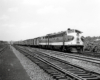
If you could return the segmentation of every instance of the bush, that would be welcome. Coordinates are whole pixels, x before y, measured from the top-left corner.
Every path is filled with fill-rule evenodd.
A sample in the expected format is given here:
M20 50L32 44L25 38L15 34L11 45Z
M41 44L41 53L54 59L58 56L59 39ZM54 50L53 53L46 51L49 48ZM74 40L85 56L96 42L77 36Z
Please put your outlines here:
M100 37L85 37L84 44L84 51L96 52L100 52Z

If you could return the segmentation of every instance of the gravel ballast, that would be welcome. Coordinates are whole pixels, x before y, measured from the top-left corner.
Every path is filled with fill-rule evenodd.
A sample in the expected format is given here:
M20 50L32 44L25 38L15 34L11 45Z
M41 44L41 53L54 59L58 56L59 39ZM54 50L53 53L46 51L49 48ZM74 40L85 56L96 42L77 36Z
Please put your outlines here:
M29 76L30 76L31 80L56 80L54 79L49 75L46 73L38 66L26 57L14 48L15 47L10 46L10 47L16 56L20 61L20 62L26 71Z
M90 62L85 61L83 60L77 59L73 57L73 58L68 56L57 54L54 53L61 53L63 52L50 51L51 50L45 51L47 50L40 49L40 51L42 51L44 53L57 58L68 62L71 64L75 65L79 67L83 68L92 72L95 72L100 74L100 66L95 65ZM31 51L34 51L35 48L27 48ZM38 49L37 48L37 50L38 50Z

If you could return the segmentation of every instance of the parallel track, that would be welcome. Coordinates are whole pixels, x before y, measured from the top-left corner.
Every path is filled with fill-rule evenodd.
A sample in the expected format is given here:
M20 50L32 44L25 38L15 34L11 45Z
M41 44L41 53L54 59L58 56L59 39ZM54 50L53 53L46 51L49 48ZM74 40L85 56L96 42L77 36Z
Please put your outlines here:
M0 49L0 57L5 50L6 50L7 46L4 46L4 47Z
M100 80L99 74L93 73L78 67L70 64L62 60L55 58L51 56L49 56L45 54L42 53L42 52L35 50L32 52L25 48L19 47L17 45L16 49L17 49L22 53L33 61L37 64L42 68L45 70L43 71L45 71L51 75L57 80L63 79L62 80L64 79L67 80Z
M35 50L45 53L49 55L55 54L56 55L63 56L75 59L84 61L92 63L92 64L97 66L100 67L100 58L97 58L86 56L80 54L76 54L70 53L72 54L61 52L56 51L46 50L42 49L34 48Z
M91 57L79 54L75 54L71 53L72 54L62 52L54 51L41 49L35 48L37 50L44 52L44 53L51 52L50 54L56 54L61 56L65 56L68 57L66 56L71 57L73 58L74 56L74 58L82 60L96 63L100 63L100 58Z
M60 59L64 60L70 63L83 68L92 72L94 72L100 74L100 58L96 58L87 56L84 56L81 54L67 53L56 51L42 49L38 48L34 48L26 47L27 48L31 51L36 50L48 55L53 56Z

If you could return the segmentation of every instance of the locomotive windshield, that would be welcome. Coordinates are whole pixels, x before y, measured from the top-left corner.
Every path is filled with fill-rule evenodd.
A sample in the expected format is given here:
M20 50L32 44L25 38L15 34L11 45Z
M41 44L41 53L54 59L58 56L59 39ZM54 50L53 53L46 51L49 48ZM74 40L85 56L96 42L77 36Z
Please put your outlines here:
M74 33L76 31L74 29L70 29L69 27L68 32L69 33Z
M68 28L68 33L76 33L78 34L83 33L81 31L73 29Z
M79 33L83 33L81 31L77 30L74 31L79 34Z

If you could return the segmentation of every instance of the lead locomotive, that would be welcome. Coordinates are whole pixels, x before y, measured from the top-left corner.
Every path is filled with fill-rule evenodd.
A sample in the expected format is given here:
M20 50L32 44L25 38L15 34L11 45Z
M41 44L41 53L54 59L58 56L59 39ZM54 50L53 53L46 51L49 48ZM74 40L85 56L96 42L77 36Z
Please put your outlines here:
M84 47L83 43L83 39L82 32L78 30L74 29L67 29L67 31L57 32L59 33L48 34L44 36L35 38L33 39L26 40L24 41L17 42L17 44L22 45L35 47L49 49L58 50L72 52L74 51L81 52L83 51L83 47Z

